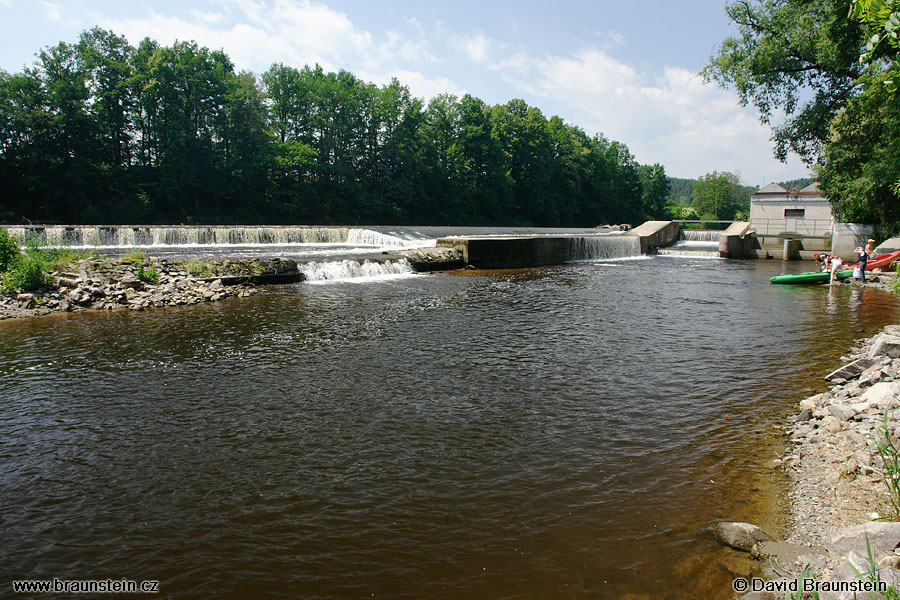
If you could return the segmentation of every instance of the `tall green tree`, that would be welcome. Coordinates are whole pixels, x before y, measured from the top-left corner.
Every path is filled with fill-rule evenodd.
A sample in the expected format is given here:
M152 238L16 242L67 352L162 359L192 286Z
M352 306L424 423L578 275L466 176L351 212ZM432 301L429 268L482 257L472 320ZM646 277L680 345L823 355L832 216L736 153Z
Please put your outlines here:
M727 172L714 172L702 176L694 182L691 205L699 215L701 219L726 220L732 220L744 204L744 193L737 175Z
M642 207L645 217L649 219L664 219L667 215L666 201L669 195L670 184L664 168L661 164L657 163L653 165L641 165L638 170L642 188Z
M830 122L854 93L857 78L863 73L858 60L863 31L855 21L848 19L846 0L737 0L726 7L727 14L738 27L739 35L727 38L701 73L705 79L735 89L743 105L751 103L758 109L761 121L772 126L776 157L783 161L792 150L811 165L820 162L824 145L830 134ZM786 117L783 123L775 122L782 110Z

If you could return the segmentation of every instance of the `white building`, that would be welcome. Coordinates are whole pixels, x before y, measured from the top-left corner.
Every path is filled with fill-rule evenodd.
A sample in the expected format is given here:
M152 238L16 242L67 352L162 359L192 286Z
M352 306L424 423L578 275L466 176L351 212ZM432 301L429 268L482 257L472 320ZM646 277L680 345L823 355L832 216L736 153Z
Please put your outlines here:
M799 236L831 237L833 230L833 218L830 204L819 188L816 182L798 191L794 190L789 191L774 183L770 184L756 191L751 197L750 220L750 229L756 232L758 236Z

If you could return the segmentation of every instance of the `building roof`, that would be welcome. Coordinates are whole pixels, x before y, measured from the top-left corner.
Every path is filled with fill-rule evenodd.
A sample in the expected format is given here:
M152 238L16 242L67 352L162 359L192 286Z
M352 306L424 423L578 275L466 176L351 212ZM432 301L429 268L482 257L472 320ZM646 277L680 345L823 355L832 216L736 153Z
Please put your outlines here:
M773 182L756 191L755 194L763 194L772 193L783 194L788 193L786 189Z
M819 186L819 182L813 182L813 183L801 189L799 193L803 194L807 193L822 194L821 190Z

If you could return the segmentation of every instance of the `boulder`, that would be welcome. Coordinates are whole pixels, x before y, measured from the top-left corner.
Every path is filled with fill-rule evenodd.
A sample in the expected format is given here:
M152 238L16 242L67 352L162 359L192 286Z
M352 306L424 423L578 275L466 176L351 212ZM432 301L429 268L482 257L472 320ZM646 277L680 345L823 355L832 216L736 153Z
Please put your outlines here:
M869 351L868 356L870 358L885 356L896 358L900 357L900 336L883 333L876 337Z
M840 432L842 428L841 423L838 419L833 416L829 415L824 418L820 427L822 429L824 429L833 434L836 434Z
M873 550L880 550L886 552L893 552L900 544L900 522L876 522L872 521L843 529L834 536L826 543L826 547L832 556L847 556L852 550L867 557L867 539Z
M839 368L825 376L826 380L842 383L840 380L849 380L858 376L877 363L871 356L857 359Z
M774 539L759 527L749 523L718 521L711 526L711 530L716 539L733 548L744 551L750 552L755 544Z
M870 388L860 397L860 401L875 405L882 409L888 408L896 399L900 392L900 385L896 382L878 382Z
M815 410L816 406L816 402L810 398L806 398L799 403L800 410L807 410L811 411Z
M855 416L856 412L852 408L842 404L832 404L827 407L832 416L841 421L847 421Z

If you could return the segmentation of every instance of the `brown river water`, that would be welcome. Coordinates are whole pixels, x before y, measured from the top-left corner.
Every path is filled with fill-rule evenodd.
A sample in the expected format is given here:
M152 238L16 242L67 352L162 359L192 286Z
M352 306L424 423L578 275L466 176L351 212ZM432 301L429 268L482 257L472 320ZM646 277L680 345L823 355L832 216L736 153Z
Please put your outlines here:
M712 519L751 520L778 534L785 480L770 464L786 446L781 427L803 396L826 389L822 378L856 340L900 318L898 301L876 289L772 286L768 277L803 264L658 257L514 271L449 273L375 281L272 287L260 296L186 308L74 314L0 323L0 597L11 596L13 579L158 579L161 598L363 598L606 599L732 598L731 580L752 565L703 533Z

